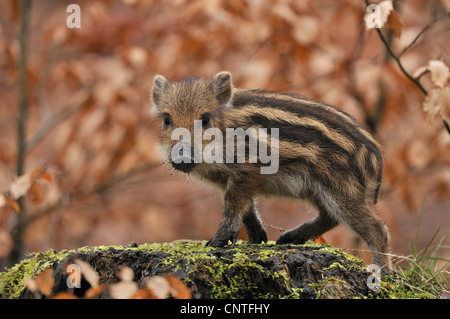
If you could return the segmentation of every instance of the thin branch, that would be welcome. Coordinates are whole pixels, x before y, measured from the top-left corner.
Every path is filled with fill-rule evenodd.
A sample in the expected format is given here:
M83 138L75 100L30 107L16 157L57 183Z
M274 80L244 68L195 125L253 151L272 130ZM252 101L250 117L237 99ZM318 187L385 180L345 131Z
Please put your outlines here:
M431 25L429 26L427 25L416 37L411 44L404 49L400 55L396 55L393 51L391 47L388 42L379 28L376 28L376 32L377 32L385 47L390 56L395 60L398 66L404 75L409 79L421 90L423 94L428 95L428 91L424 88L418 79L413 77L410 73L406 71L400 60L401 55L409 49L425 31L435 23L450 16L450 12L428 24ZM443 118L443 123L445 127L450 135L450 126ZM369 0L365 0L366 5L369 5Z
M17 163L16 172L17 176L23 175L26 155L25 142L26 126L28 102L27 81L27 48L31 0L22 0L20 3L21 18L19 40L19 45L20 49L19 53L18 70L19 112L17 122ZM23 249L23 241L24 227L17 227L16 231L12 232L14 244L14 246L9 256L10 262L13 264L19 262ZM19 224L25 220L24 205L23 198L18 201L21 213L18 216L17 224Z
M45 92L45 88L48 82L50 76L53 63L57 56L60 51L61 46L59 42L52 42L49 49L49 53L46 59L47 62L42 71L38 82L36 86L38 105L38 109L42 120L44 121L48 119L51 115L50 107L49 107L46 94Z
M393 52L391 47L379 28L376 28L376 32L377 32L384 45L390 56L394 59L404 75L408 78L419 87L420 90L426 95L428 94L427 90L421 85L421 83L405 70L400 60L400 57L398 56ZM366 5L368 6L370 5L369 0L365 0Z
M45 117L36 133L25 143L25 149L29 151L42 141L46 137L47 137L49 132L58 125L83 108L91 103L92 99L90 95L84 91L80 91L74 95L69 104L74 104L64 108L58 112L52 115Z
M19 112L17 126L17 146L18 150L17 161L17 176L23 175L24 168L25 146L25 138L28 100L27 89L27 61L26 57L27 53L28 29L30 8L31 4L29 0L22 0L20 5L21 13L21 22L19 40L20 52L18 64L18 78L19 100Z
M392 50L392 49L387 42L380 29L377 28L376 30L379 35L379 36L388 52L395 61L405 76L418 86L422 92L426 95L428 95L428 91L424 88L418 79L414 78L411 74L406 71L401 62L399 56L396 55ZM450 125L443 118L442 122L443 121L444 126L449 134L450 134Z
M445 19L450 17L450 12L447 12L447 13L431 22L426 25L417 35L410 44L405 47L398 55L399 58L410 49L425 32L431 27L438 22Z
M402 64L399 57L392 50L392 49L385 38L380 29L377 28L376 30L385 47L392 58L394 59L404 75L420 88L419 89L426 95L428 94L428 91L424 88L420 82L409 73L406 70Z
M113 176L102 182L92 188L87 190L85 189L75 192L67 194L63 194L60 199L51 206L33 214L28 216L14 227L13 232L23 228L24 229L36 220L50 214L59 208L72 202L90 197L96 195L100 195L121 183L137 175L154 170L162 165L159 164L151 163L143 166L137 167L125 173ZM145 180L153 182L156 181L165 180L165 176L155 176L150 179Z

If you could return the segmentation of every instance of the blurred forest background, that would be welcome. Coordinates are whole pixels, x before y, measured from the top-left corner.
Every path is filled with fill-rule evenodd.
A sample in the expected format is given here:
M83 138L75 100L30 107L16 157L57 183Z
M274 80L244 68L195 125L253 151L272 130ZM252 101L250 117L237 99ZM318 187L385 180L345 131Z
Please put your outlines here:
M438 242L450 229L450 136L439 114L433 118L424 111L425 93L403 73L389 54L376 29L368 29L364 20L367 4L364 0L320 1L271 0L189 0L32 1L28 14L23 18L20 0L0 1L0 195L0 267L8 266L24 257L24 253L55 249L71 249L87 245L125 245L186 239L207 240L215 233L222 214L221 198L215 193L179 176L172 176L162 163L157 147L159 123L150 114L149 92L153 76L160 73L171 79L199 76L209 77L222 70L232 71L235 86L283 91L304 95L334 105L351 114L383 144L385 163L381 197L375 209L390 227L393 253L409 255L408 242L415 242L417 227L421 225L416 247L423 249L439 229ZM450 0L411 1L393 1L397 19L380 29L388 46L398 55L405 70L416 77L429 93L436 84L425 68L431 59L450 65ZM260 212L265 223L283 229L289 229L315 216L316 212L302 202L260 198ZM347 228L340 226L324 235L327 242L336 247L367 249ZM68 28L66 22L71 13L65 11L70 3L77 3L81 9L81 28ZM444 238L439 255L450 260L450 238ZM267 230L270 240L276 240L281 231L270 226ZM448 83L444 84L448 98L441 98L449 113ZM353 251L357 255L369 262L369 254ZM243 228L239 238L247 239ZM26 59L20 54L26 49Z

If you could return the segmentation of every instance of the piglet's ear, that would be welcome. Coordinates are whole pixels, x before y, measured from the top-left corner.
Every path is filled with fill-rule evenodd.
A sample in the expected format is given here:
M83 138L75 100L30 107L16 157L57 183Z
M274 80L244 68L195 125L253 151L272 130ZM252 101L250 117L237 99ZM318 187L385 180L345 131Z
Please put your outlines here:
M153 81L153 85L151 91L151 99L154 108L158 108L159 104L160 101L162 96L169 87L170 83L171 82L164 77L164 76L160 75L156 75Z
M225 107L231 105L230 103L232 95L232 82L231 75L228 71L223 71L218 73L213 77L212 81L212 85L215 96L218 101L220 106Z

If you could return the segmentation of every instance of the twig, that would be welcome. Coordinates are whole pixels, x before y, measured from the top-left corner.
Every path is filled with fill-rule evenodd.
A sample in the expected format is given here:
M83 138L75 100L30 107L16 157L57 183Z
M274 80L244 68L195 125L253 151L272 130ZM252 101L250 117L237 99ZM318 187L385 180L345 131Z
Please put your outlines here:
M394 53L388 42L379 28L376 28L376 32L377 32L385 47L390 56L395 60L398 66L404 75L409 79L421 90L424 95L428 95L428 91L423 87L419 80L413 77L410 73L406 71L400 60L401 55L407 51L428 28L432 25L437 22L450 16L450 13L448 13L435 20L425 27L407 47L398 55ZM443 118L443 123L449 134L450 134L450 126ZM369 5L369 0L365 0L366 5Z
M80 91L74 95L72 99L74 102L70 101L69 104L74 104L64 108L55 114L49 115L42 121L41 125L32 138L25 142L25 146L26 151L30 151L32 149L44 139L52 129L86 106L92 101L91 96L84 91Z
M26 126L28 99L27 90L27 63L26 59L29 21L31 2L30 0L22 0L20 4L21 16L21 21L19 39L19 43L20 49L18 65L18 80L19 102L19 113L17 121L17 165L16 170L17 176L23 175L24 169L26 149L25 148L25 142ZM19 261L23 250L23 241L24 227L17 227L16 231L12 233L14 245L9 257L12 264L13 264ZM19 225L26 219L24 211L24 201L22 199L18 201L21 213L18 216L17 224Z
M46 59L47 62L42 71L36 86L38 104L38 108L41 118L44 122L51 116L51 112L48 104L47 97L45 91L45 86L47 85L51 72L52 65L60 51L61 44L55 41L50 44L48 56Z
M21 22L19 40L20 52L18 64L18 78L19 100L19 114L17 122L17 146L18 150L17 163L17 176L23 176L25 151L25 134L27 114L28 97L27 92L27 64L26 57L27 51L28 29L29 22L30 2L29 0L22 0L20 5L21 11Z
M263 222L264 229L273 229L277 230L281 232L285 232L288 230L279 227L268 224Z
M410 74L408 73L402 64L399 57L392 50L392 49L385 38L380 29L377 28L376 30L385 47L392 58L394 59L404 75L420 88L419 89L426 95L428 94L428 91L423 87L421 83Z
M63 194L59 200L51 206L44 209L29 216L20 222L14 227L13 232L18 231L18 229L24 229L36 220L50 214L62 206L75 201L84 199L90 196L98 195L103 193L116 186L120 183L135 176L155 169L161 165L152 163L138 167L137 167L123 174L112 176L103 182L96 185L91 189L79 191L67 194ZM152 181L158 180L159 176L155 176Z
M368 108L365 107L365 102L362 96L356 88L355 69L354 61L359 59L363 51L365 44L365 26L361 23L358 38L350 56L347 60L344 65L347 65L348 73L348 88L350 93L357 101L361 105L361 109L364 111L366 118L366 123L372 134L376 132L383 113L385 105L385 90L382 81L379 81L380 90L382 94L381 93L377 102L376 102L374 111L371 112ZM387 59L388 55L384 58ZM389 41L391 39L389 36Z
M391 56L394 59L404 75L419 87L422 92L426 95L428 95L428 91L423 87L419 80L415 78L410 74L406 71L401 62L399 56L398 56L393 52L391 48L387 42L380 29L377 28L376 30L379 35L379 36L386 48L388 52ZM443 121L444 126L449 134L450 134L450 125L443 118L442 122Z
M442 16L427 24L417 35L410 44L405 47L398 55L399 58L410 49L425 32L431 27L438 22L449 17L450 17L450 11Z

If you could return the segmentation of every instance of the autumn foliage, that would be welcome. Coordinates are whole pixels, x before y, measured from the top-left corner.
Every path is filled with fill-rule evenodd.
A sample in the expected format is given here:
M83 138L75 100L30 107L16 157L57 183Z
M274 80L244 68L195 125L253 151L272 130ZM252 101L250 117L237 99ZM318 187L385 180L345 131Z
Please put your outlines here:
M106 1L77 1L81 9L81 28L69 29L66 24L68 1L32 1L29 22L26 72L27 80L27 99L25 139L18 142L17 121L20 116L18 78L21 11L19 1L3 1L0 5L0 251L1 266L10 265L12 252L19 251L19 258L26 252L52 249L69 249L87 245L103 245L169 241L182 238L207 239L214 234L221 215L221 200L217 195L178 176L170 176L157 150L158 122L150 113L149 92L153 76L159 73L173 79L200 76L208 77L222 70L230 70L236 86L284 91L304 95L334 105L351 114L379 140L383 147L385 162L381 197L374 209L386 222L391 231L393 252L408 253L404 239L415 236L418 212L424 202L423 246L438 227L448 231L450 224L450 135L442 121L450 122L449 55L449 1L373 1L383 7L384 24L379 30L387 43L382 42L376 29L366 28L367 4L362 0L285 1L217 0ZM276 228L288 229L314 216L314 210L303 204L290 201L260 199L260 211L268 229L269 240L276 240L280 233ZM339 227L323 236L328 243L338 247L365 248L347 229ZM17 177L18 147L24 148L24 172ZM407 77L387 50L386 44L399 59L411 78ZM415 81L427 90L425 95Z
M154 276L148 277L144 288L139 289L137 284L134 280L134 273L131 268L124 266L120 269L119 276L119 281L115 283L103 284L99 284L99 274L94 270L90 264L81 260L76 260L75 263L80 268L81 276L87 281L90 287L81 298L86 299L91 299L98 298L107 291L110 298L115 299L164 299L168 298L187 299L191 299L191 292L188 287L176 277L171 275L165 277L161 276ZM43 294L45 297L53 299L80 299L69 289L66 291L53 294L53 291L55 283L54 272L53 268L48 268L34 278L26 280L25 286L29 291L39 297L39 293Z

